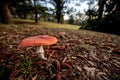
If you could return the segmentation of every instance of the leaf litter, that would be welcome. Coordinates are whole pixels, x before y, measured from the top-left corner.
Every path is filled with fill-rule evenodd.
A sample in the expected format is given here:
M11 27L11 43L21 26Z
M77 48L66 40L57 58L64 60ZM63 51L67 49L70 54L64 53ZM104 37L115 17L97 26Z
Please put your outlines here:
M8 78L11 80L119 80L120 78L120 36L111 34L107 34L98 32L95 32L83 30L78 30L58 29L54 28L38 27L34 27L28 26L20 25L17 27L12 27L0 26L0 54L0 80L4 80ZM41 60L36 58L36 46L32 47L23 48L19 48L18 45L19 41L24 38L32 36L36 36L37 35L50 35L54 36L58 38L58 43L50 46L45 46L45 50L46 54L45 54L48 59L47 61Z

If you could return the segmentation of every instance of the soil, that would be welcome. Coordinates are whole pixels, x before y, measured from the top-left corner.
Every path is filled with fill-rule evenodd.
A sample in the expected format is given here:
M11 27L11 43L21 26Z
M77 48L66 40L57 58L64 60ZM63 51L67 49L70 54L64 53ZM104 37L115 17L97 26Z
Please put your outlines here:
M0 25L0 80L120 80L120 36L118 35L109 34L103 33L84 30L74 30L62 29L43 27L38 27L21 25L13 26L4 26ZM47 58L47 60L43 60L38 58L36 52L37 46L23 47L19 47L18 45L21 40L28 37L34 36L38 36L39 35L50 35L55 37L59 40L56 44L48 46L44 46L45 54Z

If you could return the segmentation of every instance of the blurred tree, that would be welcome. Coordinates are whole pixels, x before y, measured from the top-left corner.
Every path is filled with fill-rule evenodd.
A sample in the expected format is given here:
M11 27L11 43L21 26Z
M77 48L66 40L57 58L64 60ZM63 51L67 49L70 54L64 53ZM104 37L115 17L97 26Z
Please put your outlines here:
M120 12L120 0L107 0L106 3L106 8L105 12L109 13L108 14L108 15L113 13L116 12Z
M99 0L99 1L98 5L99 3L98 11L98 17L94 19L90 20L87 20L83 26L81 28L85 29L89 29L99 31L110 33L117 34L119 34L120 36L119 27L118 25L120 25L120 0Z
M102 19L104 8L104 6L107 0L99 0L98 5L99 6L98 13L98 18L99 20Z
M85 19L84 18L84 14L79 11L78 11L75 16L75 23L76 25L80 25Z
M87 19L90 20L91 20L93 15L93 11L91 7L92 4L93 6L93 1L92 3L91 1L87 3L89 8L86 12L86 16L87 14L89 18Z
M38 21L38 14L40 19L40 17L43 17L44 19L44 21L47 16L47 13L46 13L48 9L46 6L43 6L44 3L46 3L46 0L33 0L34 4L34 8L35 16L35 23L39 22ZM40 4L40 2L41 2L41 3ZM42 5L42 3L43 3L43 4Z
M12 16L11 15L8 5L7 0L0 0L0 17L2 22L6 24L13 24Z
M42 7L40 3L42 0L14 0L17 2L15 3L10 3L11 9L11 11L14 13L11 13L15 16L19 16L17 17L26 19L27 17L27 16L31 16L31 18L29 17L31 19L34 19L36 24L38 21L39 16L40 18L40 13L37 12L42 12L40 10L46 9ZM39 6L39 10L38 8Z
M23 8L24 6L23 11L24 18L25 20L27 16L26 11L26 0L22 0L23 4Z
M76 12L76 8L75 10L72 6L71 8L68 8L67 11L67 15L70 15L68 16L75 14L74 12Z
M39 22L38 21L38 15L36 3L36 0L32 0L34 1L34 5L35 17L35 23Z
M37 4L38 13L40 16L38 20L40 20L47 21L50 15L46 12L48 12L48 8L44 6L38 5Z
M86 15L89 17L88 20L96 19L97 17L97 12L93 9L89 9L86 11Z
M34 10L31 0L14 0L14 3L10 2L9 4L11 13L13 16L13 17L18 18L27 19L27 16L30 14L34 14L33 11L34 13L33 9Z
M70 15L70 19L68 20L69 24L74 24L75 20L74 22L74 16L72 15Z
M67 0L50 0L49 2L55 7L55 11L56 15L57 23L61 23L59 22L63 21L63 17L62 19L63 15L63 8L65 8L65 5L64 5L66 1Z

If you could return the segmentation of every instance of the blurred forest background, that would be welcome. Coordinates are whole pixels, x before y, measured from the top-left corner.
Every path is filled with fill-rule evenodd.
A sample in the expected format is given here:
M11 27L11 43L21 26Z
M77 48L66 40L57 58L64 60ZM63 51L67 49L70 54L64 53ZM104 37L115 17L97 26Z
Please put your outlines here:
M104 32L115 34L116 34L120 35L119 27L120 23L120 0L0 0L0 23L10 24L14 24L14 19L25 19L34 20L36 24L39 21L49 22L53 22L62 24L65 23L70 24L77 25L81 26L80 29L85 29ZM73 4L79 8L82 3L86 1L87 1L88 7L88 9L83 12L85 12L84 14L79 11L78 12L75 11L77 10L72 7L69 7L69 4ZM68 19L64 19L65 14L66 15L68 15ZM97 2L97 4L94 4L94 2ZM72 13L76 12L75 14ZM50 7L51 6L53 7Z

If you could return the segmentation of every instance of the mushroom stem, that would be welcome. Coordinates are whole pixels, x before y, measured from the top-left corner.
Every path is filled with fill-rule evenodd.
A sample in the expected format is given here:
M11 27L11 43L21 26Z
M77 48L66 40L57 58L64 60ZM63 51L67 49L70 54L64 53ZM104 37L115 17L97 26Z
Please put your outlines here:
M37 48L37 52L38 58L40 58L44 60L47 60L47 58L45 58L43 46L38 46Z

